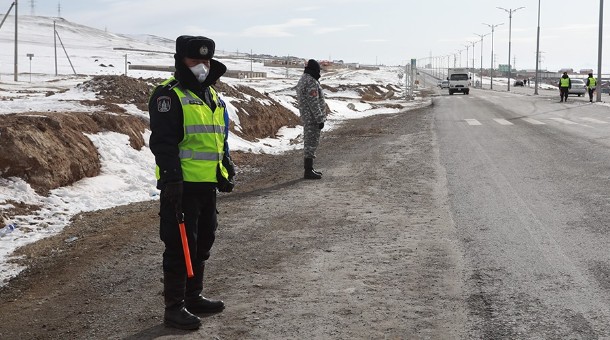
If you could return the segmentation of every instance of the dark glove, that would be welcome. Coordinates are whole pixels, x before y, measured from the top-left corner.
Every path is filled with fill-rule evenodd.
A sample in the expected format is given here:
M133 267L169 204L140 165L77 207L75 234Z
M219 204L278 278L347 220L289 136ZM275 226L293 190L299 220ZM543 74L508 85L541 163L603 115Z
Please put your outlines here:
M222 161L223 166L227 169L229 180L232 180L236 173L235 172L235 166L230 156L225 153L225 154Z
M183 184L182 180L175 182L170 182L166 183L164 188L161 192L161 199L165 200L173 206L175 207L176 213L182 213L182 206Z
M228 193L232 192L232 191L234 187L233 177L229 175L229 179L225 178L222 174L220 167L218 164L217 169L217 175L216 173L217 181L217 187L218 191L223 192L228 192Z
M319 128L321 131L324 127L324 122L320 123L319 124L318 126Z

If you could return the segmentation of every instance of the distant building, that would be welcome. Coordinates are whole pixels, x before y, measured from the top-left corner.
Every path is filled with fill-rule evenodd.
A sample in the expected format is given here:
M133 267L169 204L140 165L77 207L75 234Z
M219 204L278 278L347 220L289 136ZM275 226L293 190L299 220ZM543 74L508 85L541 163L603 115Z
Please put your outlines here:
M593 73L593 69L582 69L578 72L581 74L586 74Z
M571 68L563 68L559 70L559 74L560 73L568 72L566 73L570 74L574 73L574 70Z
M250 71L234 70L227 70L224 75L225 76L233 78L243 79L256 78L266 78L268 73L264 72L254 72Z

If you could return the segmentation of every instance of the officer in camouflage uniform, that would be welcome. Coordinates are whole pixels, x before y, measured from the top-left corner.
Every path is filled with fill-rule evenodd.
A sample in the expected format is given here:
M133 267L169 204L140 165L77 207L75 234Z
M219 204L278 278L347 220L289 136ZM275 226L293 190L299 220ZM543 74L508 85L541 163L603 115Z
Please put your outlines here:
M322 174L313 169L313 160L315 157L315 152L319 144L320 133L323 128L326 117L326 105L319 81L320 75L320 65L316 60L310 59L305 67L304 72L297 85L296 88L300 114L304 130L304 179L321 179Z

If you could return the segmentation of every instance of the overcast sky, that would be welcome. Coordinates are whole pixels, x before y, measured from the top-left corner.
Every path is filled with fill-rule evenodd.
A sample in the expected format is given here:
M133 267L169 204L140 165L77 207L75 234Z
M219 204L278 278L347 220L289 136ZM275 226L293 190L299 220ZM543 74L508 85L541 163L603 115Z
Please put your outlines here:
M68 20L116 33L151 34L173 39L180 34L205 35L215 40L219 49L234 51L300 56L306 58L331 59L370 64L404 65L409 59L454 54L463 48L461 59L464 67L466 62L466 46L469 41L481 41L475 34L487 34L492 30L484 24L504 24L497 27L494 34L494 52L497 64L508 64L509 14L497 7L514 9L526 7L513 13L512 32L511 64L519 69L535 67L536 39L538 0L401 0L228 0L218 1L184 0L177 2L162 0L19 0L19 14L26 15L32 14L46 16L57 16L59 3L62 17ZM597 67L599 0L541 0L541 68L552 70L567 67L577 69ZM610 73L610 31L605 29L603 69L605 73ZM483 67L489 67L491 60L491 35L484 38L483 51ZM479 67L481 46L478 42L475 46L475 67ZM13 0L0 0L0 10L4 13ZM469 64L472 65L472 47L469 47ZM606 4L605 13L609 14L610 4Z

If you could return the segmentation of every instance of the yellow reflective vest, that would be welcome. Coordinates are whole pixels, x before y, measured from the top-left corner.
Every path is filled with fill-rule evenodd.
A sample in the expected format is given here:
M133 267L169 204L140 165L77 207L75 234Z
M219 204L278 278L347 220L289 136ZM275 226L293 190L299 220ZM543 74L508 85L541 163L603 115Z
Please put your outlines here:
M183 178L184 182L210 182L217 183L217 168L218 166L223 177L228 179L228 172L222 163L224 155L225 131L225 121L224 117L226 108L218 103L214 111L201 99L189 90L174 86L172 90L176 93L182 106L183 118L184 138L178 145ZM220 103L218 95L213 88L209 87L213 102ZM158 165L156 171L157 180L161 179ZM175 78L171 78L162 83L164 87Z
M567 87L565 88L569 87L570 81L570 79L568 78L562 78L564 77L560 78L560 87Z
M593 77L589 77L588 80L589 80L589 84L588 87L591 88L595 88L596 86L596 79Z

